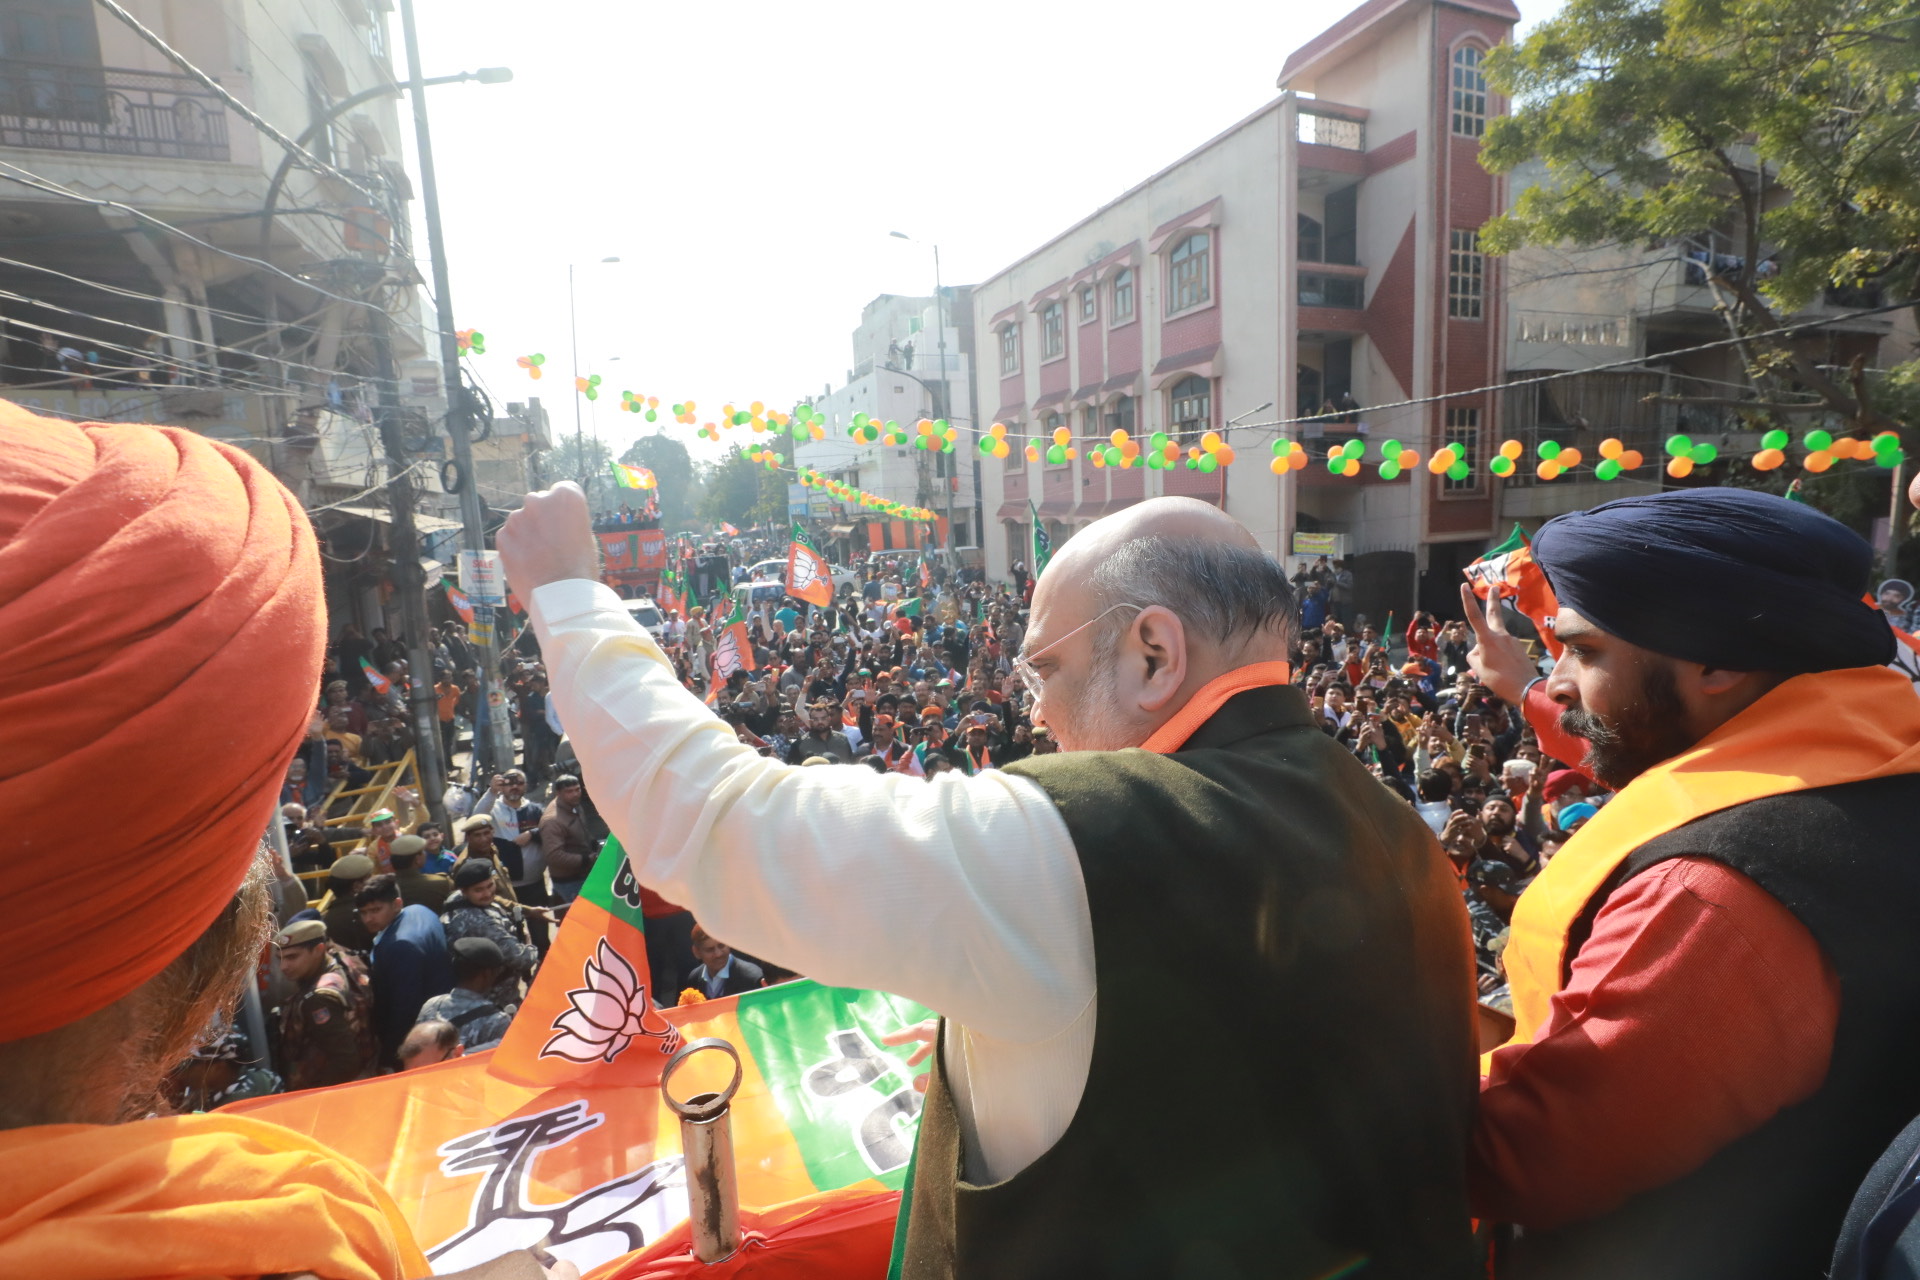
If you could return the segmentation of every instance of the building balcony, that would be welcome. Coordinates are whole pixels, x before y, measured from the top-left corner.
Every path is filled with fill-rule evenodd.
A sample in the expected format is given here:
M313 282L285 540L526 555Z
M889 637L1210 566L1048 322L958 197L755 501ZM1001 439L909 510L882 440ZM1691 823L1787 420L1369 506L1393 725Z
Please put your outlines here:
M1301 263L1296 276L1297 327L1304 333L1353 334L1364 331L1366 267L1327 263Z
M230 157L226 108L221 101L196 80L183 75L104 67L77 67L0 58L0 146L86 153L226 162Z
M1298 104L1297 125L1297 160L1302 169L1327 169L1338 173L1358 175L1364 171L1366 144L1366 121L1368 112L1364 109L1302 99Z

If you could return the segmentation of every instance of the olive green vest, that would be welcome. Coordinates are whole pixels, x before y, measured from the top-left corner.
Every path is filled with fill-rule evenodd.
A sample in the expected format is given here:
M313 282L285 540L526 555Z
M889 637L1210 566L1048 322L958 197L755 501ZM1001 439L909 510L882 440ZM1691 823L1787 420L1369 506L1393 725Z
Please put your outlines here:
M901 1269L906 1277L1208 1276L1333 1277L1366 1262L1359 1276L1453 1280L1468 1274L1470 1246L1464 1168L1476 1092L1472 949L1463 902L1445 858L1423 820L1313 724L1299 691L1274 685L1237 694L1176 753L1078 753L1031 759L1009 769L1040 784L1060 809L1080 855L1093 927L1099 1013L1086 1090L1065 1135L1032 1165L997 1185L968 1183L944 1062L937 1061L922 1121Z

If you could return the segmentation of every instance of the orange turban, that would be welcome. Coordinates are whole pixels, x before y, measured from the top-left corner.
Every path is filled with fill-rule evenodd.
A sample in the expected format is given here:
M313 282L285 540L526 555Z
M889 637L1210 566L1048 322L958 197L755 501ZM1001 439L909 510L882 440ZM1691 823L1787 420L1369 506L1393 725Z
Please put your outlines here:
M8 853L0 861L0 899L16 905L0 935L0 967L11 987L0 1007L0 1043L64 1026L129 994L184 951L229 903L259 845L284 773L312 714L325 637L319 561L308 519L292 495L242 451L172 427L63 423L0 401L0 721L0 807L9 815Z

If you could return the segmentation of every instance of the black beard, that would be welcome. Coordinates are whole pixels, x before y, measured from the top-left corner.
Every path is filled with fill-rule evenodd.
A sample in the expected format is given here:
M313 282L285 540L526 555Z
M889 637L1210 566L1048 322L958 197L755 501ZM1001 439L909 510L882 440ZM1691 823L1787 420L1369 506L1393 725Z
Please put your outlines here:
M1652 666L1645 670L1638 695L1609 721L1579 708L1563 711L1558 721L1562 732L1584 739L1589 745L1585 765L1594 778L1617 791L1645 771L1693 746L1694 739L1684 725L1685 711L1673 672L1665 666Z

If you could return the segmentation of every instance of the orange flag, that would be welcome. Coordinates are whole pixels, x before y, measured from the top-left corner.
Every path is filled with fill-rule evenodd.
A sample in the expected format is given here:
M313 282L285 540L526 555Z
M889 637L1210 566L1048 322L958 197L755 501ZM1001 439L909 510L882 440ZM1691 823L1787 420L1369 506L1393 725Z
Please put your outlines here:
M881 1036L929 1016L922 1007L901 997L800 981L680 1008L652 1006L638 889L617 842L610 839L499 1049L396 1075L225 1107L320 1138L367 1169L387 1188L437 1272L457 1269L539 1244L595 1280L747 1274L778 1264L781 1276L877 1275L884 1271L922 1103L904 1059L910 1048L883 1045ZM730 1263L699 1271L688 1252L686 1175L677 1121L659 1096L660 1071L683 1042L710 1037L724 1039L739 1051L743 1076L731 1110L745 1247ZM732 1067L723 1054L693 1056L672 1082L677 1097L723 1087Z
M1464 568L1463 572L1475 595L1483 601L1493 592L1512 599L1516 609L1533 623L1550 655L1557 660L1563 647L1554 636L1553 625L1558 609L1557 599L1540 566L1533 558L1530 543L1523 529L1517 524L1507 541Z
M832 571L829 564L813 547L809 536L799 522L794 522L785 579L787 594L821 607L831 604L833 597Z

